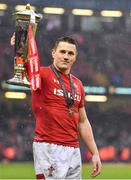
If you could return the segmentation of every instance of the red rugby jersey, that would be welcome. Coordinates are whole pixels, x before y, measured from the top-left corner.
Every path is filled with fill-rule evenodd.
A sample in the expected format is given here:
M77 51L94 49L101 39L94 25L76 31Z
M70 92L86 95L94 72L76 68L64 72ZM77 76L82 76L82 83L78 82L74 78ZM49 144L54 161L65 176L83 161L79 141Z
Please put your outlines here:
M36 120L35 135L34 141L40 141L57 144L67 146L75 147L79 147L78 136L78 128L79 112L78 114L79 108L80 108L84 106L84 89L80 80L78 80L75 76L71 75L75 90L75 99L74 104L71 108L76 112L71 116L69 115L68 108L64 97L63 90L62 90L58 80L51 68L50 67L41 67L42 86L41 90L33 91L32 94L32 109ZM60 75L64 83L66 89L69 95L70 98L71 96L71 91L69 77L70 76L60 73Z

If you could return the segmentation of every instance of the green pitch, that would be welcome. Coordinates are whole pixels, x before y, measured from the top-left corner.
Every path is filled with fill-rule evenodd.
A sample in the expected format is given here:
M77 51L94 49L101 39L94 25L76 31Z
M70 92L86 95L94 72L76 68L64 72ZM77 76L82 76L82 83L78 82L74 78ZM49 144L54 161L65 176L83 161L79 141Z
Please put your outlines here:
M35 177L33 165L32 163L1 163L0 166L0 179L35 179ZM102 173L96 178L94 179L131 179L131 165L129 164L121 164L115 163L113 164L103 164ZM90 174L91 174L92 166L90 165L83 165L83 179L91 179Z

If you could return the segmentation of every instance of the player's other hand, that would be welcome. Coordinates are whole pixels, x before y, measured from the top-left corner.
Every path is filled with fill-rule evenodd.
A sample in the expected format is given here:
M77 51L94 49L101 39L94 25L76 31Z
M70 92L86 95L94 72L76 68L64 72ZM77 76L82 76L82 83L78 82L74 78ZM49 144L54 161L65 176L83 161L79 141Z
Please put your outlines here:
M10 42L11 46L14 46L15 44L15 32L14 32L11 38Z
M102 166L101 161L99 155L96 155L96 154L92 156L93 170L92 174L91 175L93 178L99 175L101 171Z

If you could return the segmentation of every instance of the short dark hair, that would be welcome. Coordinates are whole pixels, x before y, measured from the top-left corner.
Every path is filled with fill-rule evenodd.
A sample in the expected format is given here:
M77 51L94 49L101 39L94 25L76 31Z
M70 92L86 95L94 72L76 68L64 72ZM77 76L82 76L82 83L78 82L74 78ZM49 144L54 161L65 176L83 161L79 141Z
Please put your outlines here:
M58 38L55 43L54 48L55 50L60 42L65 42L75 45L77 49L77 42L72 38L68 36L64 36L59 38Z

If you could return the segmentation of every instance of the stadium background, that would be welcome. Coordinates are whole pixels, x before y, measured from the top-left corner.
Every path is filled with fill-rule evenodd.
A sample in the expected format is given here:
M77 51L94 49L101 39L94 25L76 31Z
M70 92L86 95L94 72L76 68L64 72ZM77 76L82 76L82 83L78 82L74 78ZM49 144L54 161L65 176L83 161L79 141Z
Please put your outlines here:
M21 89L6 85L5 81L13 76L13 49L10 45L10 38L15 29L15 19L12 15L12 13L18 10L15 9L17 5L25 5L28 3L35 7L35 12L43 14L43 19L39 22L36 37L37 44L39 52L41 65L48 66L51 62L51 50L53 43L57 37L64 35L70 35L77 40L79 47L79 51L78 60L72 70L72 71L77 77L81 79L85 88L86 96L85 103L88 116L93 128L94 133L102 161L106 163L108 162L115 163L115 167L122 162L130 167L131 157L131 100L130 102L131 94L131 0L112 0L108 1L104 0L72 0L62 1L56 0L9 0L0 0L0 3L5 4L5 6L0 4L0 93L0 164L1 162L0 168L2 169L3 165L7 167L10 162L13 168L13 162L21 163L26 162L32 162L32 143L34 124L34 118L31 111L30 104L30 92L25 89ZM81 150L83 163L90 163L90 155L81 141ZM58 11L53 11L53 14L47 13L42 9L48 6L63 8L63 14L56 14ZM8 97L7 92L23 92L27 96L23 99L18 99L14 96L11 98ZM73 9L77 9L75 8L91 10L88 15L75 15ZM129 171L126 165L127 172L122 178L131 178ZM109 14L104 14L103 10L114 10ZM0 173L0 178L5 177L10 178L5 176ZM119 174L122 170L118 170Z

